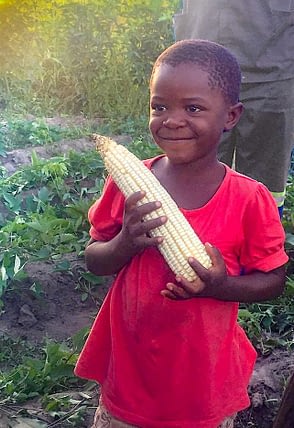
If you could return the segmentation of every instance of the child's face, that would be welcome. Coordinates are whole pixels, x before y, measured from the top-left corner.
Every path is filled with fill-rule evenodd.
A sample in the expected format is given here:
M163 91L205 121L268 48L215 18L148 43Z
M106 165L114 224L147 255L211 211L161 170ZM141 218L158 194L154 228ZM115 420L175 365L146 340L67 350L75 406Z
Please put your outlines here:
M229 130L236 124L240 116L242 108L241 104L237 110L225 100L219 88L212 89L208 83L209 76L207 72L201 70L196 64L182 64L175 67L162 63L155 71L150 88L150 118L149 127L154 140L157 144L166 154L170 160L176 163L185 162L191 162L203 158L211 159L216 158L217 148L224 129Z

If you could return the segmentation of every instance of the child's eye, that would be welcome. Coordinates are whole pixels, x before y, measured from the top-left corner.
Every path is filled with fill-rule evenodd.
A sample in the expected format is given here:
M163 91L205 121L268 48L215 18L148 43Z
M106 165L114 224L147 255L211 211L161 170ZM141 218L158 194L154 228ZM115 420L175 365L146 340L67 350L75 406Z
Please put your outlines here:
M165 105L159 104L153 104L155 105L151 105L151 109L154 111L159 112L167 111L165 110L167 109Z
M201 111L201 108L199 106L195 105L190 105L186 107L186 110L189 112L193 113L197 113Z

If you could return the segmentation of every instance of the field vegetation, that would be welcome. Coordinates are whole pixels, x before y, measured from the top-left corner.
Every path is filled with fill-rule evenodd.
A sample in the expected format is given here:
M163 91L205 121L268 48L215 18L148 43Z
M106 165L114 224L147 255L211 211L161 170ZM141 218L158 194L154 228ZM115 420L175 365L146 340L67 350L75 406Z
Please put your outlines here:
M82 261L89 228L87 210L100 193L105 179L105 171L100 157L89 144L84 151L80 146L94 132L106 135L123 136L130 150L142 159L153 156L157 152L148 135L148 82L153 61L161 51L173 41L172 18L179 5L178 0L107 0L56 0L49 2L42 0L1 0L0 5L0 160L0 302L1 317L6 317L10 301L16 302L26 290L39 302L47 295L42 281L31 280L30 267L36 264L49 265L52 271L73 277L72 260ZM38 342L0 330L0 427L87 427L94 410L97 394L96 385L76 379L73 374L73 368L90 326L90 322L63 340L45 337ZM294 321L294 177L289 173L283 224L286 232L286 248L290 258L287 268L287 283L284 295L274 301L240 306L239 320L263 359L275 351L291 353L294 347L293 325ZM82 268L75 271L76 292L82 305L92 300L96 309L102 301L97 296L101 287L107 286L107 278L97 278ZM21 153L28 153L27 160L14 165L15 157ZM243 425L240 418L239 427L257 427L253 419ZM278 399L273 403L266 397L266 405L268 409L278 405ZM69 140L75 142L68 150L64 149Z

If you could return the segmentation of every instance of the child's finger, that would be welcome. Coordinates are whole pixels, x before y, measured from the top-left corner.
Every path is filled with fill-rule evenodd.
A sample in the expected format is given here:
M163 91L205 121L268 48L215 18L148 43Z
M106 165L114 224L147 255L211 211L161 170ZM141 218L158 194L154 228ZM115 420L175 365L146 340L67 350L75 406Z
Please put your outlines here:
M142 218L153 211L154 211L161 207L161 202L157 201L152 201L154 202L149 202L141 205L137 207L137 211L140 216Z
M167 283L166 288L166 289L161 291L161 294L165 297L167 297L174 300L185 299L189 298L190 297L186 291L181 287L179 287L176 285L172 283Z
M150 220L143 221L140 226L141 226L141 229L142 233L148 234L151 230L159 227L166 223L167 219L167 217L166 216L163 216Z
M136 218L141 219L142 219L148 214L156 210L162 206L161 202L159 201L155 201L144 203L138 206L138 202L143 199L145 195L145 191L140 191L134 193L127 198L125 202L125 210L126 212L130 212L134 210L135 208Z
M126 197L125 204L125 208L126 210L130 209L135 206L136 206L137 202L139 202L145 196L146 192L142 191L139 191L134 193L127 198Z
M178 282L181 284L181 288L190 296L194 296L200 293L204 288L204 282L199 278L195 278L197 279L192 282L191 282L180 276L176 278L177 282Z
M210 256L212 263L213 266L218 265L223 260L222 256L220 252L217 248L208 243L209 242L205 243L205 248L208 255Z
M213 246L209 243L205 243L205 248L207 253L210 257L213 269L214 268L222 268L224 265L224 261L222 256L220 252L217 248ZM205 268L198 260L192 257L187 260L193 269L197 274L203 281L209 279L209 269Z
M178 300L178 298L170 291L166 289L162 290L160 293L163 297L168 298L172 300Z
M188 261L190 265L196 273L201 279L201 280L205 280L205 278L207 278L208 273L208 269L205 268L196 258L192 257L191 256L188 260Z

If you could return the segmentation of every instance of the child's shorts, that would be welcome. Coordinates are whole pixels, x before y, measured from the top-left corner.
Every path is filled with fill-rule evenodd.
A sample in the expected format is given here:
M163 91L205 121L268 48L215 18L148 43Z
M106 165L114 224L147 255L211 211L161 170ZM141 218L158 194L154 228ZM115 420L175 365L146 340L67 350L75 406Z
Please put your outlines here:
M100 400L99 406L95 414L94 421L92 428L140 428L137 426L131 425L117 419L111 415L103 405ZM225 419L222 423L218 428L234 428L234 423L235 415Z

